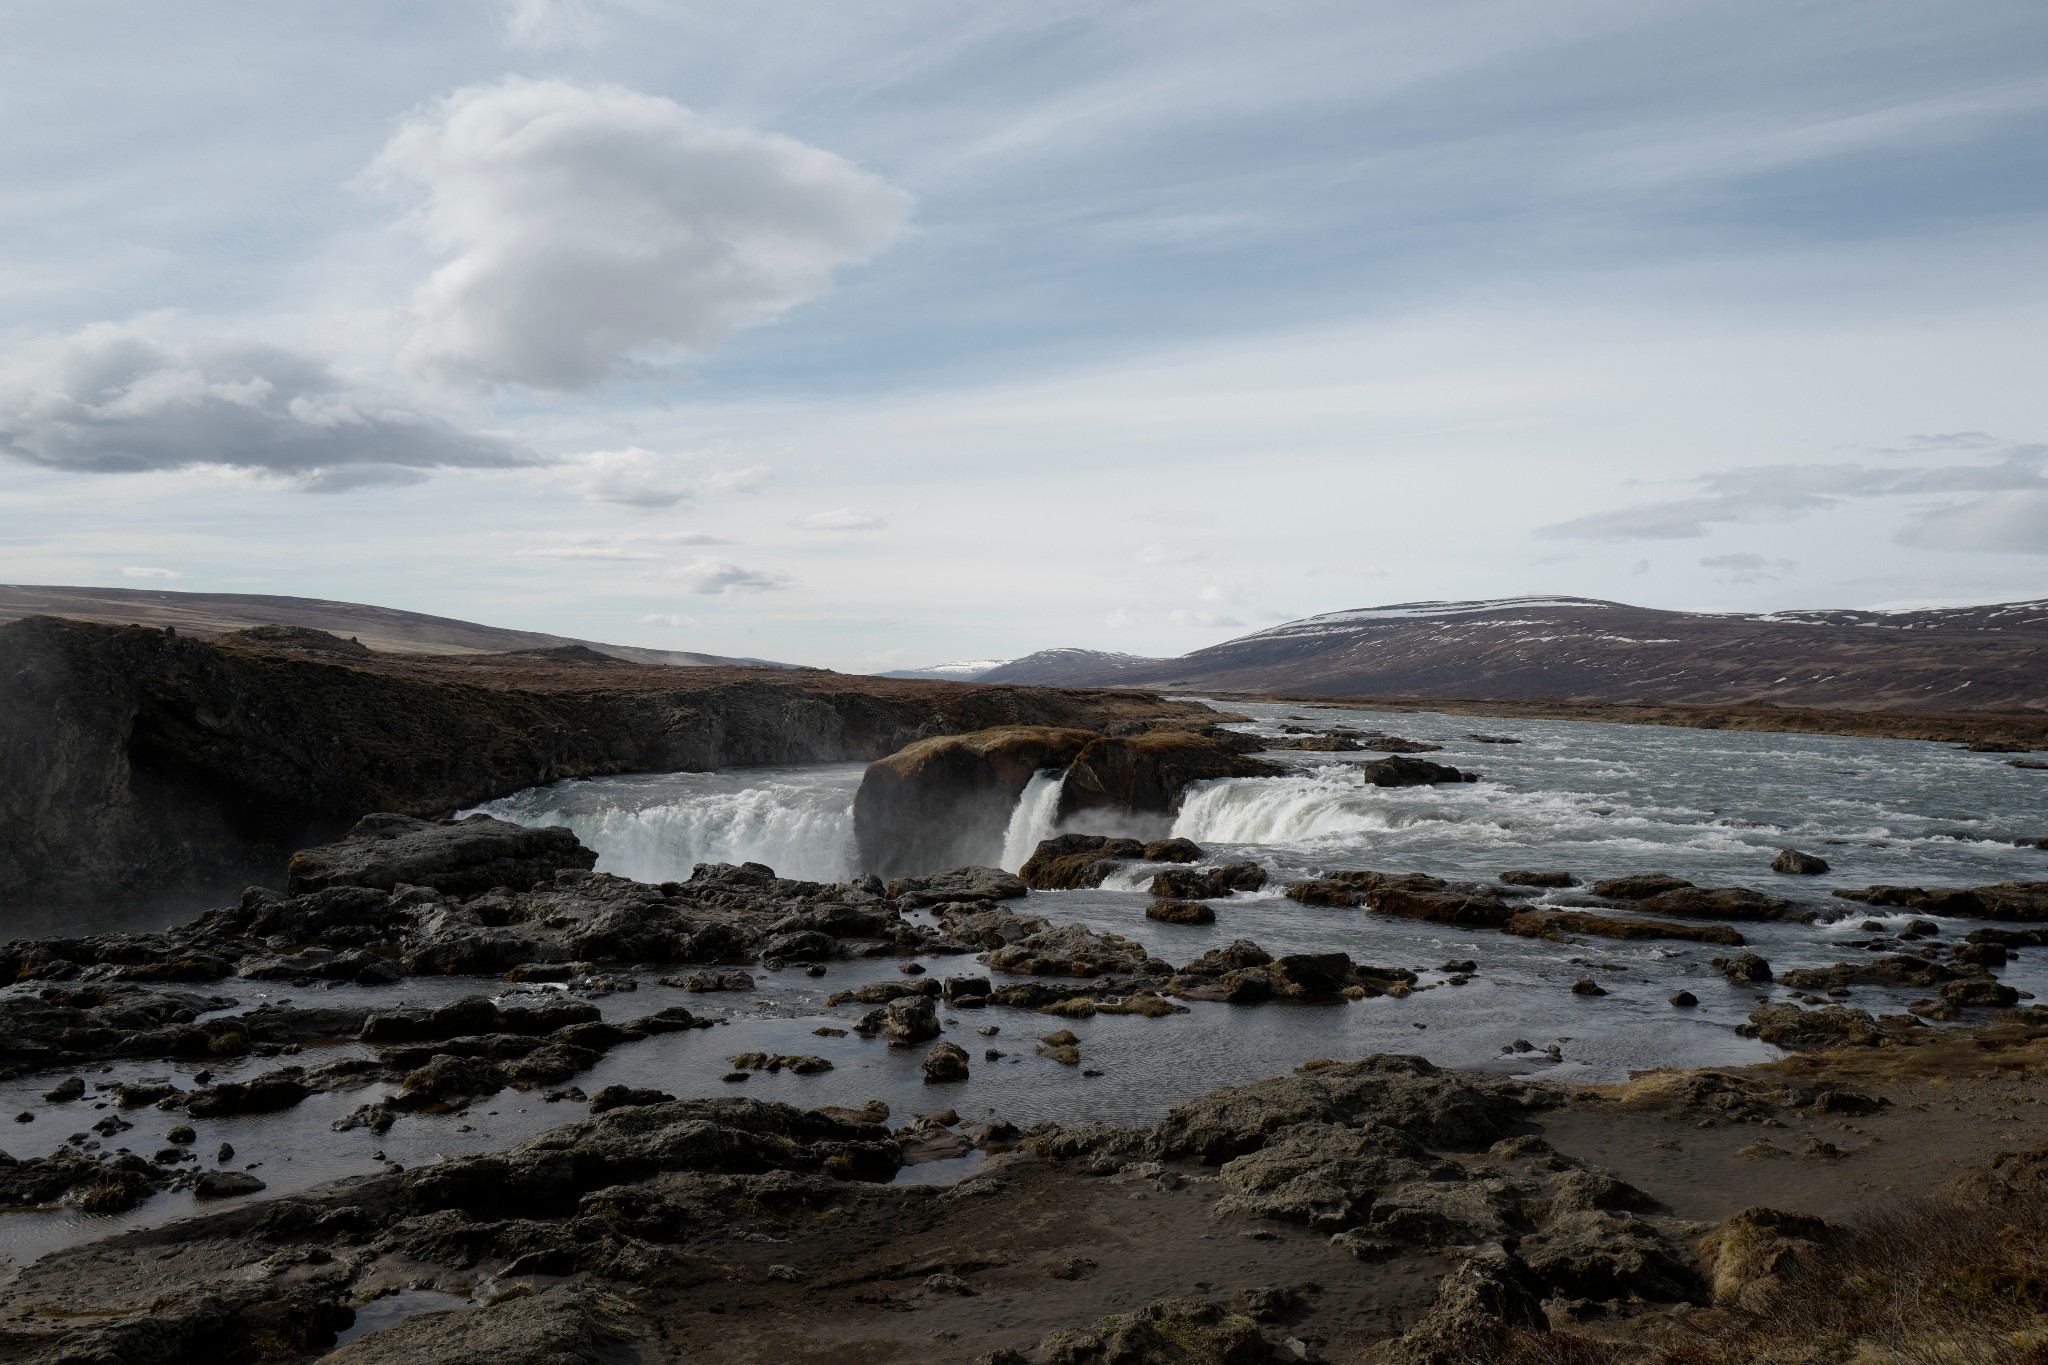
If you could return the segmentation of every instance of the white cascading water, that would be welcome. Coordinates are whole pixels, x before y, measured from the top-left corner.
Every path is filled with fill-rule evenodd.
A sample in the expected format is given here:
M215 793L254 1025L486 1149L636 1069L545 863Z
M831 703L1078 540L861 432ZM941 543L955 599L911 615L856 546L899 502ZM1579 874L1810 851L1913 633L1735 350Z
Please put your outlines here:
M1330 773L1262 779L1222 779L1189 787L1172 828L1173 835L1203 843L1288 845L1337 836L1382 832L1394 827L1382 802L1374 799L1376 791L1347 770Z
M855 853L850 793L838 787L806 787L771 782L741 790L687 795L641 808L619 807L570 811L540 808L523 793L479 808L486 813L527 824L566 826L599 855L597 870L648 882L688 879L696 863L762 862L784 877L831 882L853 876Z
M1012 873L1019 871L1040 842L1054 835L1058 808L1065 777L1065 773L1042 770L1033 774L1020 794L1006 830L999 866Z

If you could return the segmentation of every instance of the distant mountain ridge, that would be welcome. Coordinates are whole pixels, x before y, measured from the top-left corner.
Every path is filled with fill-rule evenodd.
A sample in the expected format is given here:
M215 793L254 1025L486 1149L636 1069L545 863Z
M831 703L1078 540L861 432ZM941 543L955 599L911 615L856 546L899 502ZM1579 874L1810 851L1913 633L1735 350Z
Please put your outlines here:
M1327 613L1289 622L1169 660L1068 648L1039 651L977 675L974 681L1327 695L1716 704L1760 702L1794 706L1905 710L2048 710L2048 600L1901 612L1831 609L1745 614L1675 612L1578 597L1530 596L1485 601L1404 603Z
M269 624L306 627L357 640L374 651L390 653L466 654L503 653L579 645L630 662L678 666L795 667L773 661L619 645L485 625L373 605L275 595L198 593L167 590L0 584L0 624L29 615L46 615L108 623L172 627L189 634L211 635Z

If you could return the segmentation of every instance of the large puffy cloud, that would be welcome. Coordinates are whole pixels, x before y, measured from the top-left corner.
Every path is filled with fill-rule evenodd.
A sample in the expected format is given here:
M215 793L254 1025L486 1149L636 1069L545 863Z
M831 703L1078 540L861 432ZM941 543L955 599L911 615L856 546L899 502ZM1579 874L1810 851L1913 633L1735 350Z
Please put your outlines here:
M910 204L908 195L836 155L783 136L712 124L674 101L617 88L515 78L459 90L414 114L380 153L372 172L425 187L425 200L412 220L433 246L453 255L413 295L418 326L400 355L409 370L455 382L583 389L673 354L706 354L736 332L828 291L834 269L873 256L901 232Z
M290 476L303 487L327 491L417 478L420 470L439 467L498 467L526 463L532 455L510 440L470 430L398 399L347 384L318 360L279 347L240 339L166 343L139 324L98 324L0 361L0 452L49 468L88 473L140 472L214 465Z

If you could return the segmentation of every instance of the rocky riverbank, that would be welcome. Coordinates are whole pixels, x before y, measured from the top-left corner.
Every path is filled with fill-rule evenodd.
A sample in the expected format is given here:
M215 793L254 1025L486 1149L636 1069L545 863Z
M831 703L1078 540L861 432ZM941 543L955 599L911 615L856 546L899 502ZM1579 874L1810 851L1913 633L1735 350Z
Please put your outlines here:
M0 901L16 914L156 902L190 905L269 876L292 849L335 836L373 810L435 816L557 778L640 771L699 771L735 765L879 758L919 739L1007 724L1079 727L1109 735L1215 721L1209 709L1138 693L880 679L809 670L658 667L632 664L575 647L502 655L384 655L320 631L270 626L200 641L164 630L32 617L0 625Z
M2020 1360L2046 1324L2035 1296L2048 1152L2039 1090L2048 1034L2010 1025L1949 1034L1927 1048L1840 1048L1750 1070L1654 1073L1620 1087L1577 1089L1437 1069L1412 1056L1309 1062L1292 1074L1186 1101L1151 1128L1016 1126L939 1110L905 1122L882 1107L807 1110L744 1098L681 1100L641 1093L506 1150L226 1208L166 1227L126 1233L46 1257L0 1284L0 1359L89 1365L199 1365L199 1361L329 1359L340 1362L802 1361L1177 1365L1295 1361L1815 1362L1848 1358ZM905 1161L934 1148L984 1154L973 1176L947 1187L893 1180ZM1915 1314L1884 1311L1898 1293L1915 1295Z

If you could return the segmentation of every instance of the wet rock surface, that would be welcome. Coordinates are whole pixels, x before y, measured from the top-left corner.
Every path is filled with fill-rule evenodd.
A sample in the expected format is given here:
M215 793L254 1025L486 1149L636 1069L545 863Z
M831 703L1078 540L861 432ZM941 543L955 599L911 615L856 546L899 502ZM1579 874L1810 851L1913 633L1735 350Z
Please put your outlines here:
M1833 896L1878 907L1900 908L1953 917L2036 923L2048 922L2048 882L2006 882L1971 888L1926 888L1880 884L1860 889L1836 889Z

